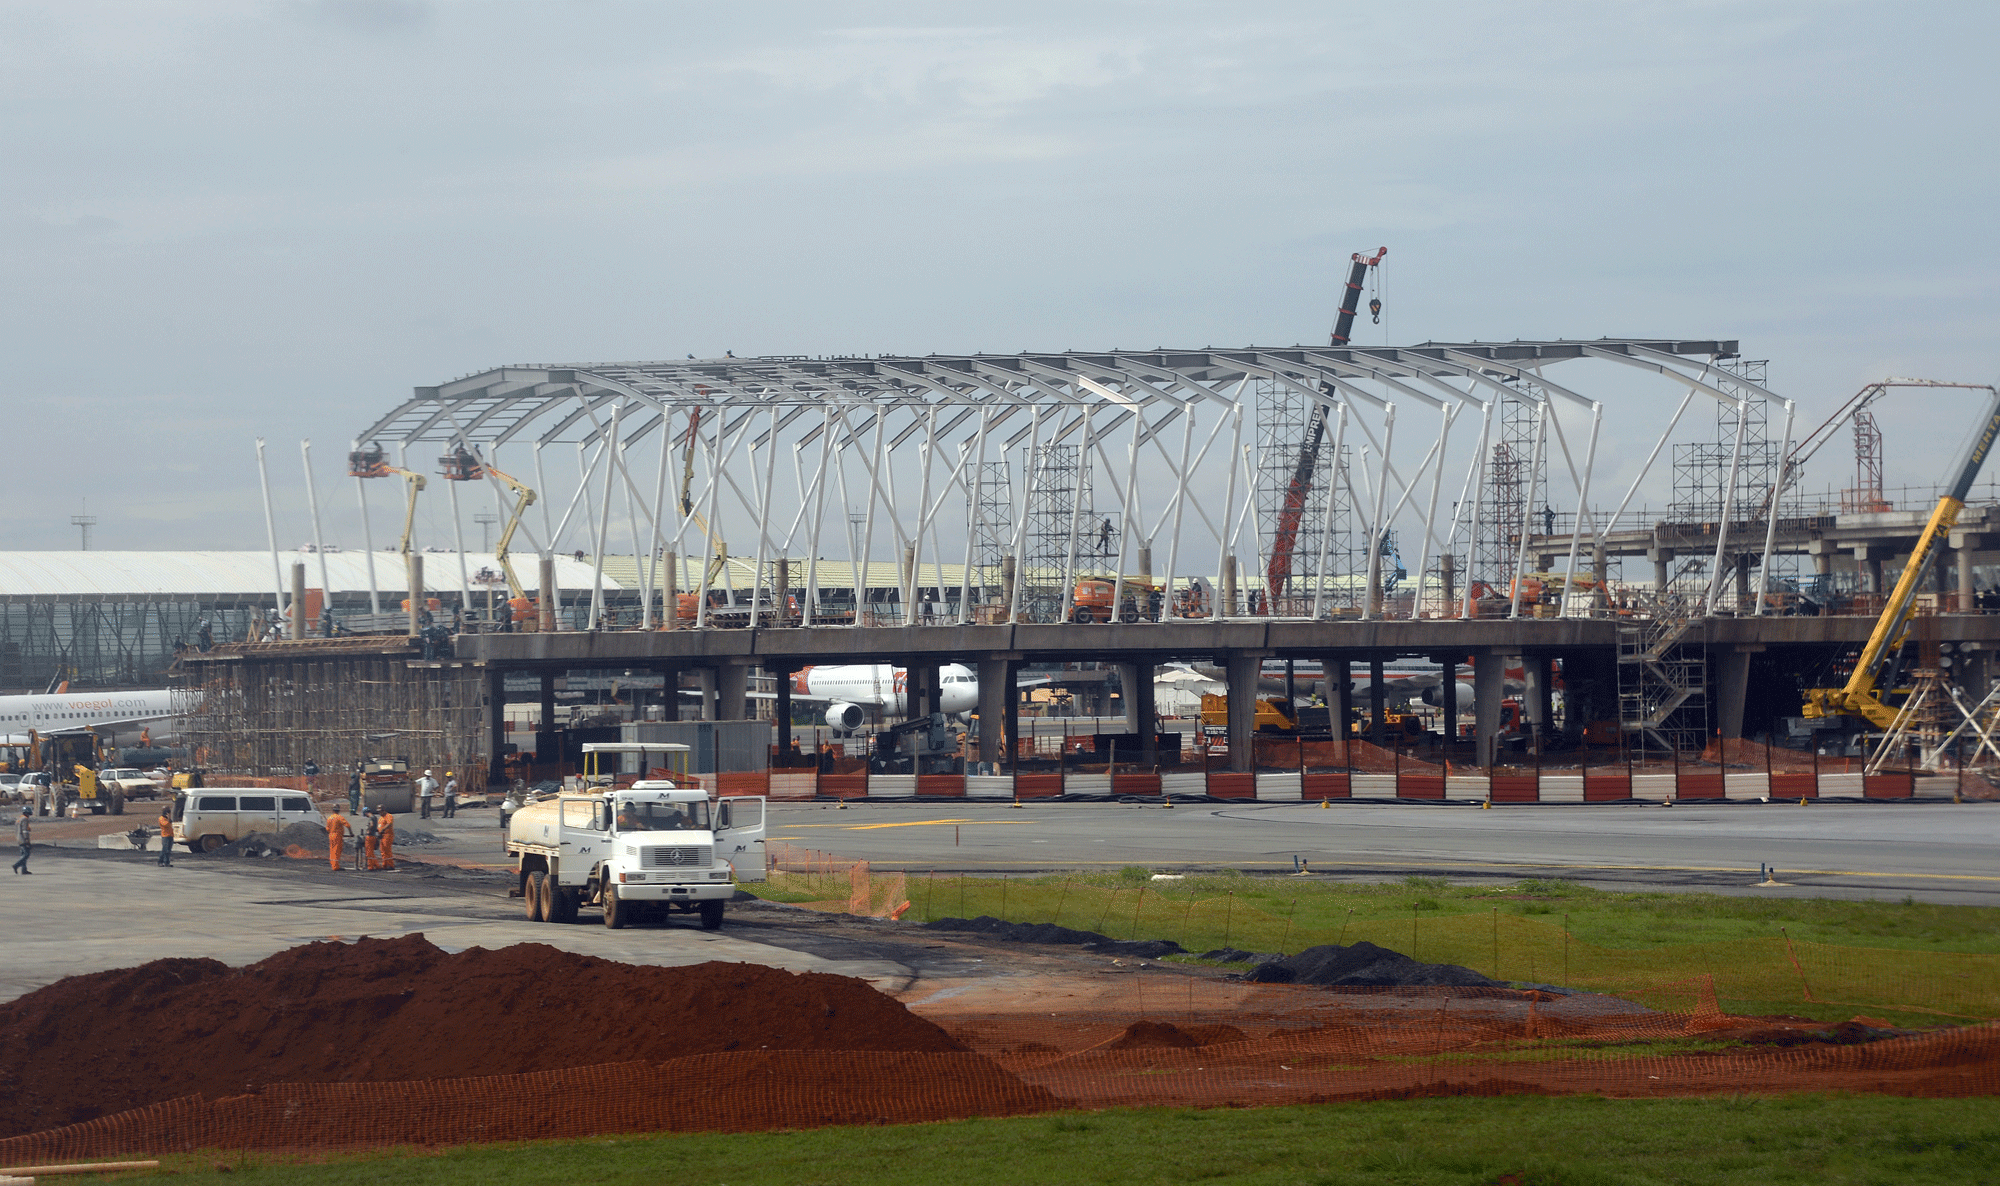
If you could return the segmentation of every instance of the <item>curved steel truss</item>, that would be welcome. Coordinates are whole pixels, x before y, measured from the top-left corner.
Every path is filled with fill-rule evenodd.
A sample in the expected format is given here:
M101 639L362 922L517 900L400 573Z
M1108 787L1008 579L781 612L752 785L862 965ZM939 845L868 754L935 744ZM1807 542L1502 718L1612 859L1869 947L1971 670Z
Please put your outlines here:
M1449 611L1427 577L1439 555L1461 553L1482 529L1527 534L1530 525L1478 522L1498 408L1533 417L1533 443L1522 515L1558 500L1539 473L1561 474L1561 504L1575 503L1567 566L1577 569L1579 541L1607 532L1617 513L1592 510L1604 400L1581 390L1591 369L1556 366L1599 361L1651 373L1676 397L1643 401L1660 438L1625 503L1697 394L1743 411L1754 400L1781 405L1789 444L1793 405L1727 368L1734 340L1606 339L1360 348L1263 348L844 358L770 357L501 368L422 388L356 438L403 450L431 444L535 476L543 514L521 530L539 551L581 540L597 556L629 546L635 555L715 556L730 538L748 560L751 620L799 584L807 623L830 588L868 598L867 561L893 562L900 605L936 601L930 621L970 621L982 604L1008 615L1076 614L1075 580L1098 573L1114 584L1113 608L1145 581L1164 595L1131 599L1142 617L1168 616L1183 598L1200 613L1377 614L1393 532L1418 541L1411 613ZM700 621L707 622L712 582L735 583L737 567L699 562L666 575L698 595ZM1257 430L1282 403L1310 429L1311 446ZM648 622L667 606L656 567L639 566ZM575 474L573 490L550 490L543 455L553 447ZM1514 572L1463 573L1504 589L1528 564L1526 548L1515 548ZM1209 596L1235 588L1251 556L1257 564L1249 598ZM774 564L787 561L785 590L773 592Z

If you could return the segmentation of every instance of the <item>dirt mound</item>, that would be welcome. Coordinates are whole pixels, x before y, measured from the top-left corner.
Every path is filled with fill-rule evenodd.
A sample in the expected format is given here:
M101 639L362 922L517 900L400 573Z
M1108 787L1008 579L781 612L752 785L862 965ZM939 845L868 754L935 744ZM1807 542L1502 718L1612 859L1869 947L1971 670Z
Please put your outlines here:
M1048 924L1009 923L991 916L981 916L975 919L941 918L922 924L928 929L979 934L1011 942L1082 946L1095 952L1131 958L1156 959L1185 952L1181 945L1171 940L1119 941L1100 934Z
M448 1079L757 1050L961 1052L963 1045L858 979L717 962L678 968L627 965L534 944L448 954L414 934L400 939L308 944L238 970L209 959L174 959L63 980L0 1007L0 1136L36 1131L187 1095L230 1096L267 1084Z
M1130 1024L1120 1035L1098 1048L1108 1050L1175 1048L1192 1048L1202 1045L1198 1040L1170 1023L1143 1020Z
M1325 945L1311 947L1294 956L1258 966L1247 977L1254 982L1366 987L1389 986L1427 987L1440 986L1505 987L1502 983L1458 965L1428 964L1364 941L1349 946Z
M1824 773L1844 772L1850 768L1849 759L1820 758L1816 767L1814 754L1741 738L1712 740L1700 757L1701 762L1756 771L1768 770L1778 773L1807 773L1817 769Z

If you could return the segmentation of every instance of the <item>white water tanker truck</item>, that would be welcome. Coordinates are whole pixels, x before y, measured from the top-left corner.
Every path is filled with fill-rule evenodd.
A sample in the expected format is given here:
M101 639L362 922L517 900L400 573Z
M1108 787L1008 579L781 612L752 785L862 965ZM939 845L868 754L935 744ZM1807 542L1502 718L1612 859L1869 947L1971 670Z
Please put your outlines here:
M698 913L703 929L718 929L738 882L764 880L764 796L715 798L680 775L640 779L626 788L598 787L595 772L585 775L585 791L562 793L522 807L508 819L506 852L516 860L519 894L529 921L572 923L585 905L601 908L604 925L615 928L676 912ZM595 753L685 751L683 746L605 744L588 747L587 762Z

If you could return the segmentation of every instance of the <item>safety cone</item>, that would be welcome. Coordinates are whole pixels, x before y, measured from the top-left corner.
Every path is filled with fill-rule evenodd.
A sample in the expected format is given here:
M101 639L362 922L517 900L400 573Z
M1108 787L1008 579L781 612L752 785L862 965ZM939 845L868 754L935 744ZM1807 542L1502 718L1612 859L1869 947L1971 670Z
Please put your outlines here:
M1322 799L1320 803L1320 809L1330 809L1331 802L1330 799Z

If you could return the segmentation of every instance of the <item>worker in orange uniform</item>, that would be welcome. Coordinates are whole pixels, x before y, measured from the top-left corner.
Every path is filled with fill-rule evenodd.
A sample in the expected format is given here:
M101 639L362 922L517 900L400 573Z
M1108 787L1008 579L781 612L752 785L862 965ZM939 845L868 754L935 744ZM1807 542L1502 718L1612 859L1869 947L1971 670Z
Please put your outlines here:
M170 807L162 805L157 820L160 831L161 848L158 864L163 867L171 867L173 842L171 812Z
M394 816L384 807L378 812L378 826L380 834L381 868L392 871L396 867L393 854L394 832Z
M379 848L379 820L378 809L371 809L363 839L366 860L365 868L370 871L375 871L381 868Z
M332 809L326 821L330 869L337 872L341 869L346 838L352 834L353 828L337 804Z

